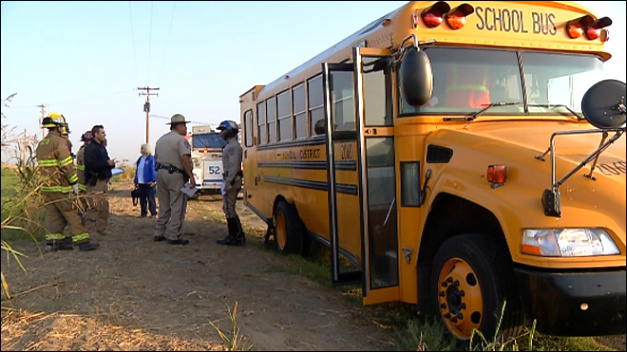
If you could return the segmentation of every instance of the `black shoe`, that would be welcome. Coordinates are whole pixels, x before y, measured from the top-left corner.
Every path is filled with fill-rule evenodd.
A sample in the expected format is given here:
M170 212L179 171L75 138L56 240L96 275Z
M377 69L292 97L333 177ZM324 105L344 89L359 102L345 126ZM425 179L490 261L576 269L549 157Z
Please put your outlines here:
M174 240L168 239L167 242L168 244L177 245L185 245L189 243L189 240L185 239L182 239L181 238Z
M160 242L165 240L167 239L163 236L154 236L154 241L156 242Z
M225 238L216 240L217 245L218 244L225 245L240 245L241 243L242 242L235 237L230 235L226 237Z
M88 242L79 243L79 250L82 251L88 251L97 249L99 246L99 244L95 242L86 241Z
M73 245L73 241L71 237L65 237L63 240L58 242L57 245L57 249L60 250L73 250L74 246Z

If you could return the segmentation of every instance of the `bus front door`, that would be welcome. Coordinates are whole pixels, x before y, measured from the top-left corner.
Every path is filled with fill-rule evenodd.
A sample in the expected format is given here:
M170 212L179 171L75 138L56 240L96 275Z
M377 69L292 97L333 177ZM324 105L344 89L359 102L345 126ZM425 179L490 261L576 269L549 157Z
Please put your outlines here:
M398 300L398 252L394 141L391 78L391 67L387 60L389 52L385 50L357 47L354 53L354 64L323 64L325 95L329 197L333 284L353 283L360 279L365 304Z
M326 138L329 215L331 256L332 262L332 280L334 285L343 284L358 284L362 282L361 263L362 251L361 198L360 171L358 153L358 140L355 127L353 69L353 64L333 64L323 63L323 76Z
M399 300L399 258L397 220L396 180L395 169L395 150L393 110L394 93L392 87L392 62L389 50L373 48L355 47L353 52L355 97L354 102L358 125L357 134L359 138L362 193L362 219L364 231L362 240L363 254L362 266L363 278L363 304L371 304Z

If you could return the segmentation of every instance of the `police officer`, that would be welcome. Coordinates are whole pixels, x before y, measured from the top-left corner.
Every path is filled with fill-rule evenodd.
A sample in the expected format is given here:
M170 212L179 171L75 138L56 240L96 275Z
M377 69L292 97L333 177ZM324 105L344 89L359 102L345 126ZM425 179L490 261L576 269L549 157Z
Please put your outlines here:
M98 248L98 244L90 241L90 236L77 214L75 201L79 191L77 183L78 179L67 139L62 136L63 129L67 127L64 116L56 111L43 118L42 127L48 129L50 133L37 145L36 154L43 183L41 189L45 200L46 222L46 232L47 249L52 251L73 249L73 244L78 244L80 251L92 250ZM69 225L70 237L65 237L63 233L65 225Z
M225 120L216 128L221 131L221 137L228 142L223 150L222 157L222 163L224 172L223 177L223 210L227 221L228 231L228 235L224 238L217 240L217 244L230 245L240 245L245 243L245 235L242 228L240 220L235 208L237 196L241 189L243 174L241 170L242 156L242 149L237 138L239 130L237 123L230 120Z
M195 180L192 172L191 155L191 146L185 138L187 130L185 118L182 114L176 114L171 117L170 131L158 139L155 146L155 167L157 171L157 195L159 202L159 209L155 229L154 241L162 241L167 239L167 243L183 245L188 244L189 240L181 238L187 203L187 196L181 192L182 187L189 181L191 188L195 188ZM168 219L170 223L166 231Z

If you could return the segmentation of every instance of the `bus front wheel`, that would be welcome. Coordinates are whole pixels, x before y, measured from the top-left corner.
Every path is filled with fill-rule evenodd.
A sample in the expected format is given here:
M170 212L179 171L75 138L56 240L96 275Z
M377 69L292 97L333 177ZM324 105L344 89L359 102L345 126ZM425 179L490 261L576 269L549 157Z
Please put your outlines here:
M301 223L295 208L286 201L280 201L277 205L275 210L274 217L275 232L277 249L279 252L289 254L301 253L303 245L303 233Z
M452 237L444 242L436 254L433 265L431 279L431 294L437 313L447 331L457 339L463 341L469 340L473 333L474 329L481 331L486 338L493 337L498 325L503 305L507 298L507 305L504 314L500 332L506 333L512 328L513 317L516 313L516 300L510 280L511 274L506 273L511 266L507 254L507 247L499 246L495 238L479 234L466 234Z

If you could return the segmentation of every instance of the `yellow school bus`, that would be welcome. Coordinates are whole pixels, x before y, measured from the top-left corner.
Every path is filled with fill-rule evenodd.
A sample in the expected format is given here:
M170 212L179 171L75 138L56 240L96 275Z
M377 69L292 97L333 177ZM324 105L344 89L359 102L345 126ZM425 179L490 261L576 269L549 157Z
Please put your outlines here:
M279 252L307 254L316 242L330 247L333 284L361 282L364 304L399 301L415 304L419 312L436 314L453 337L467 341L476 328L491 337L505 306L500 332L512 334L536 318L538 331L551 335L587 336L625 333L626 251L626 203L625 82L601 80L603 63L612 56L605 49L612 20L573 2L551 1L470 1L417 1L388 13L269 84L254 86L240 96L246 186L244 200L246 205L268 224L268 235L274 235Z

